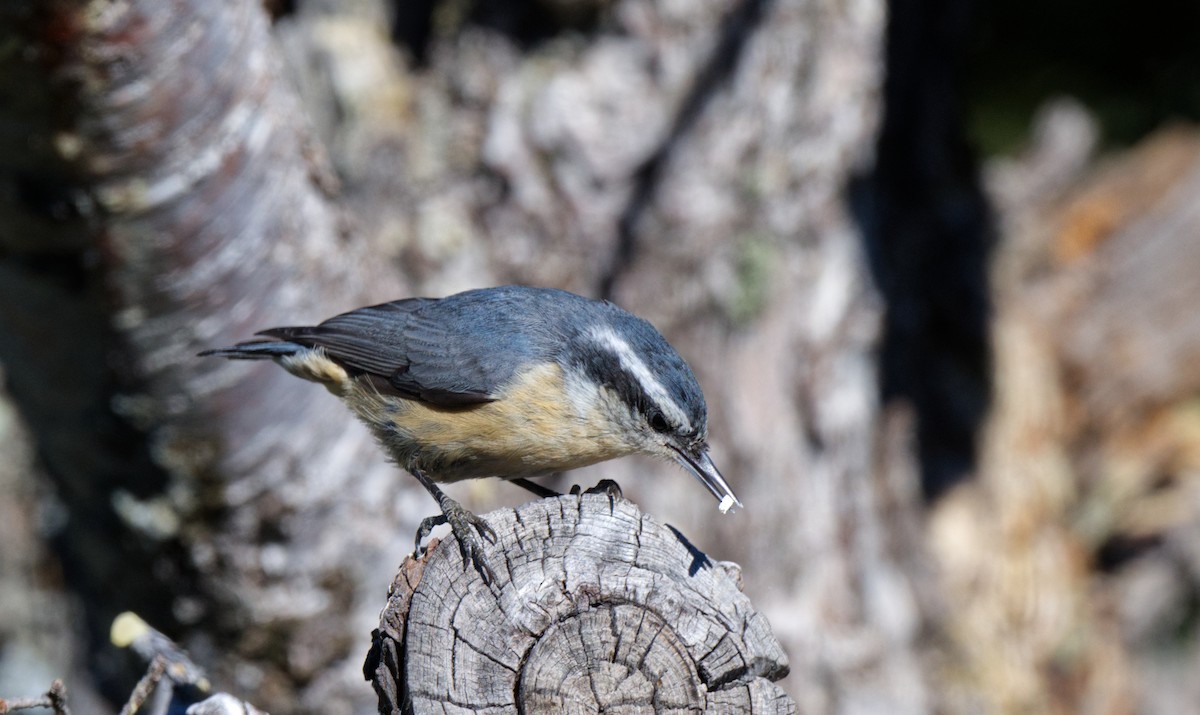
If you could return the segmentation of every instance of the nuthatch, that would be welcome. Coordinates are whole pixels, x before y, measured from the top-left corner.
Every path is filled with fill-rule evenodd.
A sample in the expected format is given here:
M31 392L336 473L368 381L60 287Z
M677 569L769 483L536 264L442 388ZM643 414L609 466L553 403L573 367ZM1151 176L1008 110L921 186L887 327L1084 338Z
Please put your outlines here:
M236 359L273 359L293 375L322 384L341 399L369 427L392 459L415 476L438 502L443 516L426 519L418 533L418 543L435 523L449 523L464 555L487 580L491 575L471 526L491 540L495 535L485 522L445 495L434 483L500 476L541 494L549 491L525 480L640 452L676 461L697 477L719 501L722 513L740 503L708 455L706 402L689 366L651 324L612 304L553 289L509 286L468 291L439 299L412 298L354 310L312 327L274 328L257 333L266 339L200 353Z

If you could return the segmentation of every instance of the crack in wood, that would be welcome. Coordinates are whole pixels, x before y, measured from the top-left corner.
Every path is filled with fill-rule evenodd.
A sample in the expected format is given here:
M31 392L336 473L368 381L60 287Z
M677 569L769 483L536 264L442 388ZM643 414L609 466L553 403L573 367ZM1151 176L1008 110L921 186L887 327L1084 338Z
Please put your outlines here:
M412 590L403 636L403 676L392 692L377 684L381 709L409 687L418 692L411 709L414 715L458 707L495 712L544 712L561 710L564 704L623 709L653 708L668 712L702 712L715 706L728 713L796 712L789 698L774 699L775 685L763 678L786 672L786 656L730 576L738 570L711 568L692 573L697 554L679 535L622 500L611 503L605 495L540 500L511 511L490 514L507 568L492 590L483 589L474 571L462 571L456 551L439 549L427 555L423 579Z

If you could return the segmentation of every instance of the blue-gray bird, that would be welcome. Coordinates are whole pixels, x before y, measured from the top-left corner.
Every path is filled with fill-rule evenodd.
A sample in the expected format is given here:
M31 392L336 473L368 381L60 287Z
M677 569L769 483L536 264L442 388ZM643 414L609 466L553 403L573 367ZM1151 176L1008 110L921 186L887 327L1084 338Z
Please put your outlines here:
M350 311L314 326L273 328L256 334L265 338L200 354L239 359L273 359L294 375L323 385L342 400L369 427L391 458L417 478L438 502L443 515L427 519L418 532L418 545L435 523L449 523L467 562L473 563L487 581L492 575L471 526L492 541L495 535L485 522L445 495L434 483L494 476L514 481L540 494L548 491L525 480L636 453L668 458L684 466L719 500L722 513L741 505L708 455L706 402L690 367L651 324L609 302L592 300L558 289L506 286L468 291L440 299L410 298Z

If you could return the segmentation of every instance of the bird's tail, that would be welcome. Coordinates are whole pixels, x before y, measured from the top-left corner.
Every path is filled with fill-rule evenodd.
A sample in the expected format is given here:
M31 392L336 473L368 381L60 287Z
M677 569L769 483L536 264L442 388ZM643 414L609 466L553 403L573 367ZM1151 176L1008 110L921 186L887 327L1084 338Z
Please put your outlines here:
M206 350L197 355L202 357L209 356L249 360L273 359L289 356L306 349L305 347L294 343L282 341L248 341L229 347Z

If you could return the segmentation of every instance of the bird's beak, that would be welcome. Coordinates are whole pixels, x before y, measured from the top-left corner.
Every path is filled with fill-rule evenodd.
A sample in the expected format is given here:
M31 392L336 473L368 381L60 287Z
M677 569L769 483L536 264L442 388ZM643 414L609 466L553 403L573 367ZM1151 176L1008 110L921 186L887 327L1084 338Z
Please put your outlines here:
M700 448L695 454L672 446L676 459L681 465L695 476L720 502L719 508L722 513L727 513L731 508L743 506L733 492L708 454L707 447Z

